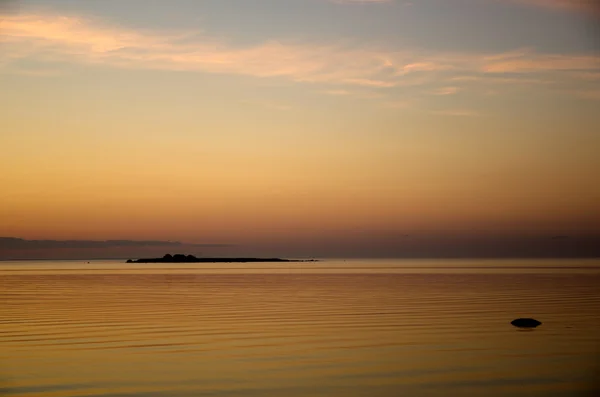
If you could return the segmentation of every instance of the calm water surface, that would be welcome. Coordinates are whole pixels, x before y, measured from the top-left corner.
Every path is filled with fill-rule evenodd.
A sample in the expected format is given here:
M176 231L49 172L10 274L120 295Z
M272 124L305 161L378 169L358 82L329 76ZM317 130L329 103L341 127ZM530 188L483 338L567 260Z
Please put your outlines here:
M542 261L520 260L502 261L334 260L315 263L266 264L128 265L116 261L26 262L0 262L0 395L27 397L84 397L291 396L559 396L596 395L600 365L600 261ZM544 323L534 331L520 331L508 324L513 318L532 316Z

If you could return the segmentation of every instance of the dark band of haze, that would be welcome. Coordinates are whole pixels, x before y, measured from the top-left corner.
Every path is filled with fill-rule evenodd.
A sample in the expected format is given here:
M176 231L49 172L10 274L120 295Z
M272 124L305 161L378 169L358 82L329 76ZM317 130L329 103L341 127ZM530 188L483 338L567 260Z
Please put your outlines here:
M529 257L546 258L589 258L600 257L600 236L593 235L581 236L513 236L448 234L408 235L361 234L353 236L340 236L336 238L281 240L273 239L270 243L228 244L200 244L166 241L143 241L121 240L94 241L82 240L28 240L16 238L0 238L0 260L25 259L49 259L134 258L152 256L161 256L168 252L177 252L202 256L273 256L299 258L356 257L369 258L384 257L407 258L525 258Z

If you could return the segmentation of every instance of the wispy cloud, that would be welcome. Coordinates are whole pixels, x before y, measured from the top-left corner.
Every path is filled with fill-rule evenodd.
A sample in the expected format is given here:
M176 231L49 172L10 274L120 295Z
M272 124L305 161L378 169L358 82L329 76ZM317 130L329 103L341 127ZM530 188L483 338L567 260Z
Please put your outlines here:
M442 87L432 92L433 95L445 96L446 95L453 95L459 92L461 90L457 87L450 86L452 87Z
M496 0L494 1L509 2L518 5L530 7L537 7L560 11L579 12L595 16L600 16L600 6L596 0ZM330 2L337 4L347 5L368 4L377 4L394 3L394 0L327 0ZM408 1L400 3L404 6L412 6L414 2Z
M76 248L92 248L127 247L179 247L185 245L191 247L228 247L233 246L230 244L197 244L183 243L175 241L147 241L125 240L108 240L104 241L82 240L29 240L12 237L0 237L0 249L29 249Z
M406 52L389 54L375 50L337 45L309 45L271 41L252 47L234 47L225 42L204 36L197 32L163 32L139 31L103 25L83 18L45 15L8 15L0 19L0 28L3 33L2 40L4 47L1 56L4 61L31 57L39 60L53 62L79 62L118 67L248 75L258 77L284 77L300 82L309 82L377 87L392 87L403 83L401 76L394 75L396 69L390 70L384 58L393 58L393 64L412 65L412 55Z
M263 78L283 78L297 82L327 84L339 90L357 87L379 90L401 87L438 84L437 92L441 95L449 95L457 91L447 85L452 74L455 80L472 81L479 79L503 78L523 82L533 80L526 74L539 73L597 73L600 69L600 57L596 55L539 54L531 49L522 49L500 54L435 53L411 48L393 49L370 46L331 44L316 45L293 42L268 41L258 45L242 47L204 35L198 31L151 31L128 29L80 17L48 15L4 15L0 19L1 40L4 48L0 55L0 70L10 68L13 60L28 59L49 63L71 62L132 69L148 69L242 75Z
M480 113L473 110L467 109L452 109L448 110L432 111L431 113L436 115L456 117L480 117L481 115Z
M393 1L391 0L328 0L331 2L338 4L375 4L390 3Z
M554 9L558 11L566 11L579 12L595 16L600 16L600 6L596 0L511 0L512 3L521 4L521 5Z
M481 74L477 75L455 76L449 78L449 82L455 83L455 82L478 83L497 85L515 84L524 85L551 85L555 80L548 78L549 79L539 78L534 78L525 76L505 77L505 74L495 73L493 74Z
M446 70L453 69L455 66L449 63L445 63L428 61L424 61L422 62L410 63L403 66L397 70L396 74L406 74L412 72L421 72L425 71L428 72Z
M527 53L518 55L508 56L504 58L489 59L483 66L483 71L490 73L527 73L551 71L567 71L592 70L600 68L600 57L593 55L566 55L544 54Z
M595 100L600 100L600 89L596 90L586 90L578 91L577 90L576 95L581 98Z
M349 96L353 93L347 90L343 90L337 89L339 90L327 90L323 92L328 95L339 96Z
M464 76L454 76L449 79L451 81L462 82L477 81L481 81L483 77L470 75L466 75Z
M580 73L575 73L574 76L576 78L588 81L600 81L600 72L582 72Z
M362 99L381 99L384 95L379 92L375 92L372 90L368 91L368 90L355 89L351 90L339 89L333 89L331 90L325 90L321 92L323 93L332 96L345 97L349 98Z

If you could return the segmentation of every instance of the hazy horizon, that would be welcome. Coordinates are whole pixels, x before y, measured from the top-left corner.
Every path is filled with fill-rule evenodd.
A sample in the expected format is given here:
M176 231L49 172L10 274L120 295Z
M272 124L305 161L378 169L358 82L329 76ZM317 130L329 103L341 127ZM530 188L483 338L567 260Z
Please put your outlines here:
M394 258L418 259L471 258L600 258L600 239L596 236L571 237L567 236L531 236L527 238L504 238L480 236L456 236L452 239L442 236L402 236L391 239L362 239L355 241L297 241L294 248L289 248L290 244L278 244L249 246L230 244L198 244L170 241L142 241L118 240L99 241L77 240L25 240L0 237L0 260L73 259L134 259L146 257L161 257L165 254L189 254L206 257L271 257L294 258Z

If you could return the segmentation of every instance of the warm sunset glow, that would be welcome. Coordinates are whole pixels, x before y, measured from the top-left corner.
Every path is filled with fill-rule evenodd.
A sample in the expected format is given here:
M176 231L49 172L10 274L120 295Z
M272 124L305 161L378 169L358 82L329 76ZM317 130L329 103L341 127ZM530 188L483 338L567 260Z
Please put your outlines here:
M600 234L600 155L600 113L600 62L594 30L598 15L591 3L563 1L444 1L445 19L440 19L434 2L308 0L275 5L269 2L236 3L235 12L223 2L188 2L177 8L166 2L155 2L143 12L117 2L43 2L31 0L0 9L0 149L0 235L34 239L151 239L234 244L242 250L260 247L311 255L310 242L394 247L397 243L391 236L472 236L482 234L501 237L570 235L594 238Z

